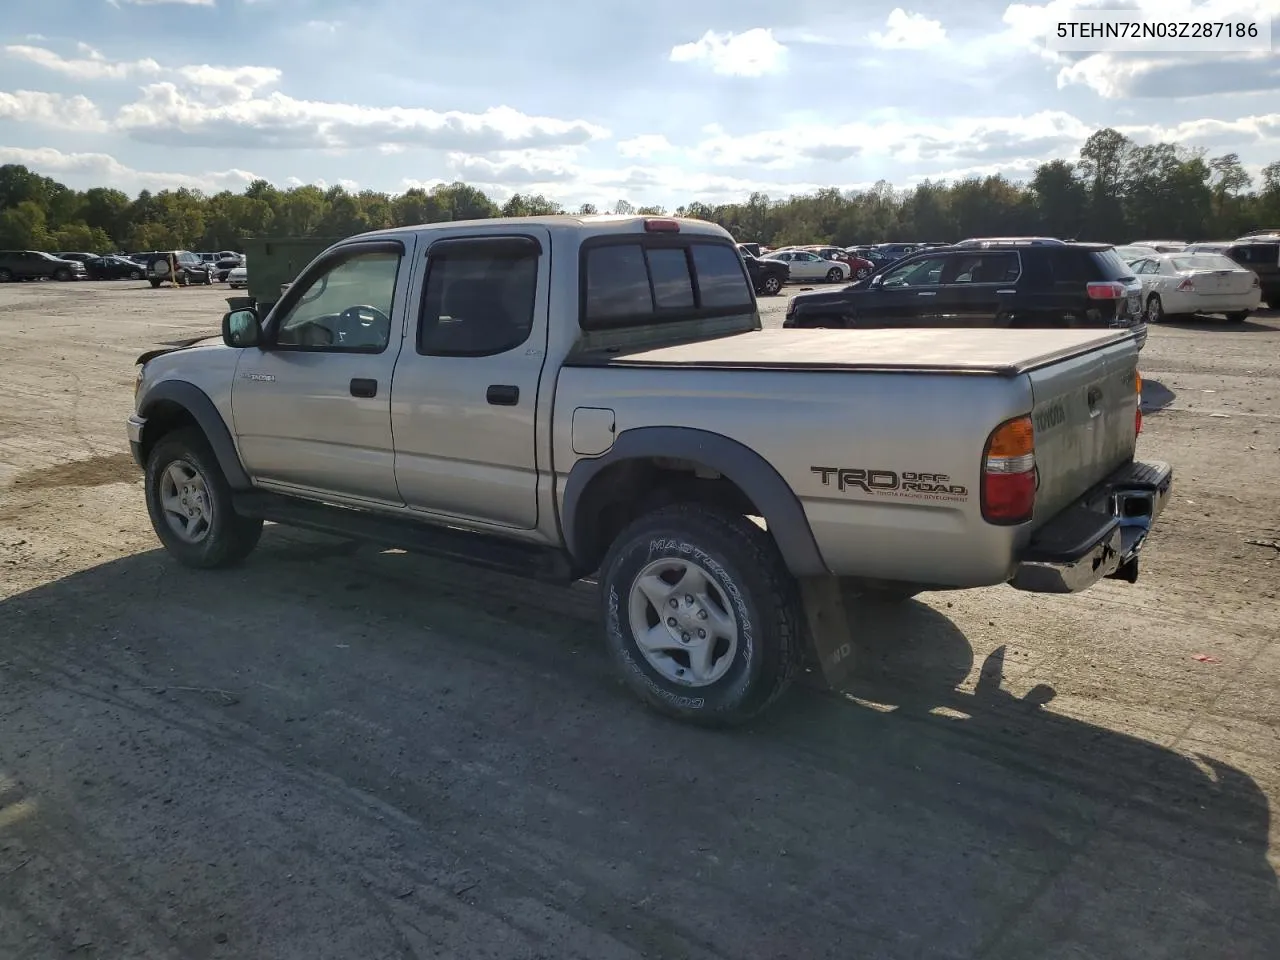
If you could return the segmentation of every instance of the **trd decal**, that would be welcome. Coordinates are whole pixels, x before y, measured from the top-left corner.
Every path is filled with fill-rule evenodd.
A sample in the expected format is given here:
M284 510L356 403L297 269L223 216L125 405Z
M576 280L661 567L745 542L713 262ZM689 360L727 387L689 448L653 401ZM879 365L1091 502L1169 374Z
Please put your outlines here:
M824 486L835 485L840 492L858 492L875 496L884 496L902 499L957 501L966 500L969 496L967 487L953 483L948 475L936 473L902 472L874 469L826 467L811 466L811 472L819 475Z

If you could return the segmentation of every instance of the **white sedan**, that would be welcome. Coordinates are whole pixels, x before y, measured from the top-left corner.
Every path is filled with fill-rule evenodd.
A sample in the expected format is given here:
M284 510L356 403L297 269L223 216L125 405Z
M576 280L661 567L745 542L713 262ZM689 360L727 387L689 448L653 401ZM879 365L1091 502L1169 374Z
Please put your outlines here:
M849 281L851 274L850 268L846 263L825 259L811 252L803 250L783 250L767 254L761 258L786 262L790 267L790 281L817 280L825 280L831 282Z
M1243 322L1250 312L1259 309L1261 301L1260 281L1257 275L1221 254L1184 254L1172 253L1134 260L1130 263L1142 285L1147 322L1156 323L1168 317L1198 314L1224 314L1229 322Z
M247 287L247 266L242 265L231 269L227 275L227 280L228 284L231 289L241 289Z

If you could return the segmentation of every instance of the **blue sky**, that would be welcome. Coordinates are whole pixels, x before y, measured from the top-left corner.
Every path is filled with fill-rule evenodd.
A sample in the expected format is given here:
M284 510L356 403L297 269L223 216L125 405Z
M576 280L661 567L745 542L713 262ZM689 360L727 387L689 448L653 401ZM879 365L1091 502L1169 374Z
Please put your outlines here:
M483 4L409 0L43 0L9 4L0 26L0 162L19 162L77 187L240 189L259 176L281 185L316 183L391 191L462 179L502 200L516 192L540 192L569 204L714 202L742 198L757 189L777 197L825 186L856 188L884 179L896 185L995 172L1023 178L1043 159L1071 157L1092 130L1113 125L1140 142L1162 139L1239 155L1254 172L1280 156L1280 55L1270 53L1052 53L1045 48L1046 25L1079 6L1140 7L1176 19L1280 14L1280 0L967 0L696 0L491 0Z

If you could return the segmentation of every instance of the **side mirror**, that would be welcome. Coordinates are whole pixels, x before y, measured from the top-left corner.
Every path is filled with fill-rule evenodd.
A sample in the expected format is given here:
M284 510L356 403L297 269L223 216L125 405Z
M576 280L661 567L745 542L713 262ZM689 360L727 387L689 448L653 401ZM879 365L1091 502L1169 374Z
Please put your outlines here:
M261 323L256 313L251 310L242 309L231 311L224 315L222 322L222 338L228 347L243 348L258 346L262 339L262 330Z
M877 275L872 277L869 283L869 287L878 287L882 285L884 277L884 275Z

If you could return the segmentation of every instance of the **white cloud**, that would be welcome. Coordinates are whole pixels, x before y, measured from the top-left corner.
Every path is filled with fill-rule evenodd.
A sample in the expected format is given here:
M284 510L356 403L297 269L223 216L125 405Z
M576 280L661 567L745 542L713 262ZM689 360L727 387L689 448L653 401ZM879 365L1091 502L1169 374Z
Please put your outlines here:
M98 132L106 129L106 125L96 105L86 97L79 95L69 97L53 93L19 90L11 93L0 91L0 119L31 123L52 127L88 132Z
M319 32L332 35L336 33L344 25L343 21L335 20L310 20L305 23L306 28Z
M122 3L129 5L138 6L181 5L189 6L216 7L216 0L107 0L110 4L117 7Z
M620 141L616 145L618 153L624 157L633 158L647 157L654 154L668 152L674 149L666 137L660 134L644 134Z
M248 101L257 92L278 83L282 76L282 71L276 68L255 66L227 67L208 65L192 65L182 67L175 71L178 76L202 93L222 102Z
M940 21L931 19L923 14L905 11L901 8L896 8L887 16L885 32L873 32L868 36L873 45L881 48L919 50L940 46L946 42L947 34Z
M78 44L78 50L84 55L80 58L68 59L46 48L24 45L10 45L3 48L4 53L11 57L81 80L122 79L140 75L155 75L161 72L161 65L153 59L147 58L135 61L110 61L95 49L85 44Z
M335 149L373 149L388 143L476 153L507 149L577 145L609 136L609 131L587 121L531 116L504 105L478 113L395 107L373 107L354 104L302 100L277 92L264 96L245 96L231 102L209 103L165 81L144 87L141 99L120 109L115 126L140 141L169 145Z
M0 162L23 164L46 175L78 178L84 186L112 186L134 194L143 189L151 190L189 188L211 193L226 189L240 191L261 177L247 171L236 169L195 174L140 171L126 166L107 154L99 153L66 153L50 148L31 149L0 146Z
M901 163L963 165L967 162L986 163L1030 155L1059 157L1076 149L1095 128L1063 111L1043 111L1027 116L987 117L960 117L940 122L894 120L864 121L842 124L808 124L735 136L722 133L710 136L691 149L691 155L711 164L786 170L815 161L842 162L858 157L886 157Z
M771 29L755 28L740 34L730 32L722 34L709 30L697 41L678 45L671 49L669 59L673 62L706 62L715 73L726 76L755 77L782 72L786 66L787 48L775 39Z

